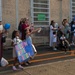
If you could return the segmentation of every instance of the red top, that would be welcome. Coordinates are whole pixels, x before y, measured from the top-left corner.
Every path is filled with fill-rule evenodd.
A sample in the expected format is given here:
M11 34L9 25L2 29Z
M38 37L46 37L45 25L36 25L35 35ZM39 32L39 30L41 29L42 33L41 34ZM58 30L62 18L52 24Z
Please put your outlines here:
M23 24L22 27L22 40L26 39L25 38L24 34L24 30L28 27L30 26L27 24Z

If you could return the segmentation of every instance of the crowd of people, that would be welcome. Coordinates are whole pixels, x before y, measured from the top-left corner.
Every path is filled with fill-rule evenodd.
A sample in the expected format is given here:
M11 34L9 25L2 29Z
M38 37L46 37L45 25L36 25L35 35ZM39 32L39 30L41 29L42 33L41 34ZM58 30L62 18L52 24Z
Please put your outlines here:
M53 47L53 50L57 50L57 48L59 45L60 44L64 47L65 47L66 43L69 48L70 49L71 49L70 46L73 45L74 45L75 41L75 21L73 20L70 24L67 19L63 19L62 24L63 25L58 25L58 23L55 23L53 19L51 22L50 27L50 45L49 43L50 47Z
M50 41L49 46L54 48L53 49L53 50L57 50L57 45L58 47L60 43L64 48L65 44L66 43L69 48L70 46L70 45L75 43L75 20L73 20L70 24L67 19L63 19L62 24L63 25L60 25L53 20L51 21L50 28L50 35L49 33L50 37ZM34 45L33 44L31 36L33 33L38 32L38 34L41 30L41 28L34 29L34 27L33 23L29 24L29 19L27 18L22 18L20 21L19 25L18 26L18 30L14 30L12 33L12 39L13 53L14 62L13 65L13 70L17 70L16 65L15 67L17 60L17 56L15 48L15 45L20 43L21 42L25 40L28 44L33 45L31 46L35 48L34 51L36 54L37 52L37 51ZM1 45L0 50L0 62L2 57L3 57L3 48L2 35L5 33L7 33L7 31L3 31L3 26L0 21L0 47ZM20 62L18 67L21 69L23 69L23 66L21 66ZM31 63L28 61L24 63L27 65L28 65Z
M14 59L13 70L17 70L17 67L16 69L15 65L17 61L17 56L16 51L14 47L15 45L21 43L19 42L26 41L27 43L27 44L31 45L33 49L35 54L37 53L37 51L35 47L32 42L31 34L32 34L39 31L41 28L34 29L34 27L32 23L30 25L29 23L29 19L27 18L22 18L19 24L18 29L19 30L14 30L12 34L12 38L13 42L12 41L13 49L13 57ZM28 61L23 63L25 63L25 65L29 65L31 63ZM19 68L22 69L23 69L23 68L19 62Z
M64 49L65 47L65 52L66 50L66 43L70 50L71 43L72 44L74 44L75 42L74 43L75 35L75 21L73 20L70 24L67 19L63 19L62 24L63 25L58 25L58 23L55 23L53 19L51 22L50 27L50 45L49 43L50 47L53 47L53 50L57 50L58 46L57 48L58 45L60 47L61 45ZM17 68L15 66L17 59L17 57L14 46L20 42L24 40L25 40L28 44L33 45L31 46L35 48L34 50L36 50L33 52L37 53L37 51L35 47L32 42L32 40L31 35L36 32L40 32L41 28L37 28L35 31L33 23L29 24L29 19L27 18L22 18L20 21L18 28L18 30L13 31L12 35L13 45L13 57L14 59L13 70L17 70ZM31 63L28 61L23 63L27 64L25 65L29 65ZM19 68L23 69L23 68L19 62Z
M58 25L58 23L55 23L53 19L51 22L50 27L50 47L53 47L53 50L57 50L57 48L55 47L62 45L62 47L65 47L66 43L67 45L70 49L70 45L74 43L73 40L74 42L75 35L74 30L75 32L75 21L73 20L70 24L67 19L63 19L62 24L63 25ZM24 40L29 44L31 44L35 49L35 47L32 42L31 34L36 33L34 32L38 32L42 29L41 28L37 28L35 31L33 23L29 24L29 19L27 18L22 18L20 21L18 28L18 30L13 31L12 35L13 45L13 57L14 59L13 70L17 70L17 68L15 66L17 60L17 56L15 51L14 46L15 45ZM31 63L28 61L24 63L27 65ZM23 69L23 68L19 62L19 68ZM37 53L37 51L38 50L34 49L35 51L33 52Z
M33 23L29 24L29 19L27 18L22 18L20 21L19 26L18 24L18 29L13 31L12 34L12 44L11 44L13 47L13 60L14 58L13 67L12 65L13 70L17 70L16 65L17 60L18 62L18 57L15 49L15 45L19 44L20 42L25 41L26 41L28 45L29 43L32 47L34 51L35 56L37 53L37 51L34 45L33 46L31 35L36 32L38 32L39 33L41 29L41 28L34 29L34 27ZM3 44L5 39L4 38L4 34L7 34L9 32L5 29L4 28L2 24L2 21L0 21L0 64L1 66L2 57L6 63L7 60L3 58ZM23 69L23 65L22 67L20 62L18 66L19 69ZM24 61L25 65L29 65L30 63L31 62L27 61L25 63Z

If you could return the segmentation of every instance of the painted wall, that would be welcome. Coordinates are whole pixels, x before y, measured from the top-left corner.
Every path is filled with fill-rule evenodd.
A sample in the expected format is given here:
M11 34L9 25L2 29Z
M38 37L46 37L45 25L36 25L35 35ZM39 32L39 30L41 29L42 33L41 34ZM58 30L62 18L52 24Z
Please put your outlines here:
M0 21L2 21L2 0L0 0Z
M69 0L62 0L62 7L61 5L61 1L59 0L50 0L50 20L55 20L56 23L57 21L60 25L61 21L60 23L62 17L62 19L66 18L69 19L70 15L69 16L70 12L70 4ZM8 23L12 24L11 25L11 27L9 31L9 37L11 37L11 34L14 29L16 29L16 0L2 0L2 12L3 24ZM18 21L20 21L21 18L28 17L30 19L31 19L30 8L30 0L18 0L19 4L17 5L19 6L18 9L18 15L19 13L18 17ZM42 40L41 44L43 41L48 42L49 42L49 38L48 40L49 34L48 36L44 37L46 36L41 36ZM34 37L35 39L34 40L35 44L36 42L39 43L37 42L41 41L39 37L40 36L36 37ZM48 35L49 33L49 28L44 28L45 30L43 31L47 30ZM38 37L39 41L37 41L37 39ZM42 32L41 33L42 35ZM44 35L44 32L43 33Z

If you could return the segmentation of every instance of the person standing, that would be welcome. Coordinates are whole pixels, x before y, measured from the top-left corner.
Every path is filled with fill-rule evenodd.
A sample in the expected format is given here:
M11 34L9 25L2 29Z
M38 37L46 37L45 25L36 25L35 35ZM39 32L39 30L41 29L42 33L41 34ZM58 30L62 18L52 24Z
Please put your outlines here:
M3 31L5 30L3 30L4 28L2 24L2 21L0 21L0 63L3 56L3 45L5 38L4 39L4 34L7 34L7 30Z
M29 26L28 21L30 20L28 18L24 18L22 26L22 40L26 39L25 38L24 32L26 28L27 29Z
M2 22L0 20L0 60L1 62L1 58L3 57L3 44L2 40L3 28Z
M66 38L67 38L68 41L69 39L69 37L71 29L67 20L68 19L63 19L63 22L62 23L64 27L63 32L64 33Z
M57 30L56 29L54 26L55 23L54 20L52 20L50 26L50 44L49 42L50 47L53 47L53 32Z
M53 32L53 50L57 50L56 46L57 40L57 36L56 32Z
M24 36L25 34L25 40L29 46L30 45L31 45L35 54L34 55L38 54L37 53L37 51L34 45L33 44L31 35L35 33L36 32L38 32L38 34L41 30L41 28L36 28L38 29L34 29L30 31L30 29L25 29L24 33L25 31Z

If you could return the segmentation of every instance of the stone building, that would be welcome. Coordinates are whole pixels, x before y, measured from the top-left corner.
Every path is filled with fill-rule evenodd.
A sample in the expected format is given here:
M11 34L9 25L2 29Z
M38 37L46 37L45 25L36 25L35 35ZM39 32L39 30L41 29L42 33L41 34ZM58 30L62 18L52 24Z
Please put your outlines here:
M72 8L75 9L75 7L71 7L75 5L75 4L72 3L75 3L75 0L2 0L2 5L0 6L2 9L2 18L3 24L8 23L12 24L11 25L11 27L9 31L9 38L11 35L12 31L18 27L18 24L21 18L28 17L30 20L30 22L34 23L35 27L42 27L42 30L40 34L36 33L33 38L34 38L33 42L37 44L42 44L40 43L45 44L49 42L49 25L51 20L55 20L55 22L59 22L57 23L61 24L62 19L66 18L70 21L74 15L75 11L73 13L73 10L69 10ZM39 20L39 16L42 16L46 19L44 20Z

